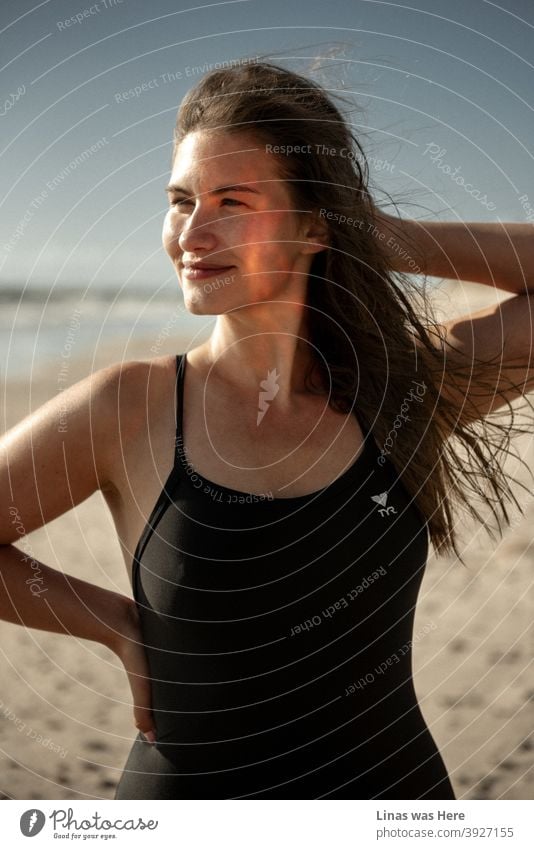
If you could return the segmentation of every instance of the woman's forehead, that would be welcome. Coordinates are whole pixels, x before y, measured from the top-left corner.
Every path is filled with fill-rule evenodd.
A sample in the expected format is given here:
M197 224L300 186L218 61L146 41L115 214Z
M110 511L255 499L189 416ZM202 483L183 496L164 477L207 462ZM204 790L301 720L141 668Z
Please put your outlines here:
M173 165L171 182L174 184L201 183L207 192L221 185L248 183L259 184L254 187L263 192L274 190L281 181L278 160L266 150L268 146L250 133L232 133L199 131L187 135L177 147Z

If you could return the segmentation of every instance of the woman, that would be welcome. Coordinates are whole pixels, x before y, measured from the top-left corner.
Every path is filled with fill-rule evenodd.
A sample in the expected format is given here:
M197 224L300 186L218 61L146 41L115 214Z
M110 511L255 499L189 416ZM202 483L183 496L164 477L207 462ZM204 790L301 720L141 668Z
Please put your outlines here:
M53 399L5 435L2 444L2 619L102 642L118 655L130 679L137 735L114 798L455 798L445 765L420 712L410 672L415 606L431 541L439 552L457 551L452 506L456 499L477 516L473 493L494 509L513 497L495 455L487 414L528 391L531 300L522 290L522 267L532 264L530 225L423 225L379 214L369 192L364 154L339 111L319 85L275 65L261 62L210 73L185 97L178 116L163 242L177 274L187 310L219 317L209 341L186 353L107 367L62 393L69 426L58 434L59 400ZM40 565L47 602L31 598L20 580L21 558L11 517L19 512L27 533L85 499L99 487L105 495L128 563L132 556L133 600ZM459 277L500 286L519 295L501 306L440 325L423 319L428 306L420 291L418 311L405 291L411 284L404 271L451 277L451 267ZM451 436L462 443L463 456L456 454ZM492 425L507 438L512 426Z

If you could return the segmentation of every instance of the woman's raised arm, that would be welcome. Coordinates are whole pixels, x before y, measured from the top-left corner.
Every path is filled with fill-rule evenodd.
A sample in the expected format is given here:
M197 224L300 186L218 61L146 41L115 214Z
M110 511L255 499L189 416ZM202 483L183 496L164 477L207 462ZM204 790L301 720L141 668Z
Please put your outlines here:
M421 221L410 219L401 219L381 212L377 216L375 235L388 253L395 270L408 273L425 273L431 276L481 283L515 294L534 293L534 222L495 222Z

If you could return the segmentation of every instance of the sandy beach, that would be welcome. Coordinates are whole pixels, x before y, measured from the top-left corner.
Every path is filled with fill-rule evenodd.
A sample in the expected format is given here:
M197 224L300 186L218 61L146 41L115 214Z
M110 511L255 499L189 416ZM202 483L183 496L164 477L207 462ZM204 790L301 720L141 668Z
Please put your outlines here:
M494 543L482 527L466 526L462 534L466 569L455 559L430 556L418 605L415 633L429 631L414 646L415 683L423 714L442 754L458 799L533 799L534 793L534 682L531 669L534 644L534 551L533 540L534 505L525 493L517 496L526 503L525 517L517 516L499 543ZM0 795L9 799L107 799L112 797L135 734L127 678L114 654L98 644L0 622L0 673L3 685L0 697ZM73 510L16 543L48 565L115 591L132 594L113 521L99 491ZM35 373L32 380L5 383L5 427L11 427L58 392L58 367L49 366ZM73 356L69 363L69 384L109 363L127 359L150 359L154 338L136 338L126 346L121 341L101 346L94 356ZM488 287L443 287L443 314L467 312L499 299ZM189 336L175 334L161 345L161 355L188 349ZM531 470L534 466L534 451L530 437L522 437L520 449ZM510 472L525 480L525 473L512 464Z

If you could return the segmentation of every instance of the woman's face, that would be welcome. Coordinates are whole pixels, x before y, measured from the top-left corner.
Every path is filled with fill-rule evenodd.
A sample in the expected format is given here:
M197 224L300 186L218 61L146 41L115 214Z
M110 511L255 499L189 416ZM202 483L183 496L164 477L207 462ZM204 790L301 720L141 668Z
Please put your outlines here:
M187 309L197 314L217 314L245 305L274 299L291 300L304 291L313 254L324 249L318 238L325 228L313 223L311 212L299 217L293 209L288 185L279 175L276 156L266 150L266 145L249 133L227 134L199 130L187 135L177 149L168 190L169 207L164 221L162 242L177 272Z

